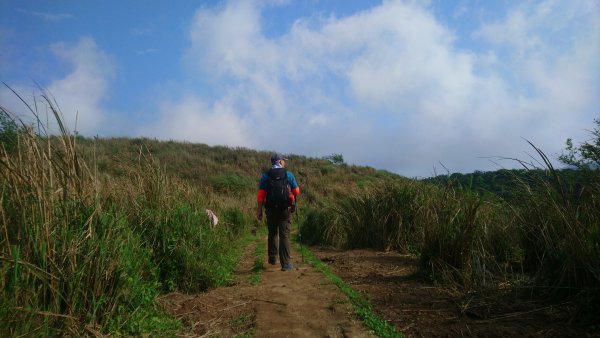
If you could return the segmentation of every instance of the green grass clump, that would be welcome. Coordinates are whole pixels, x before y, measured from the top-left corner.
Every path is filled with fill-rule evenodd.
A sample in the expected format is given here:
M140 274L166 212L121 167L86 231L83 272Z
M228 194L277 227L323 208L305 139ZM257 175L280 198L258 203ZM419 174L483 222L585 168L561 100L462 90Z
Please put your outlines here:
M252 268L252 272L250 278L250 282L253 286L259 284L262 278L262 273L265 269L264 265L265 247L265 243L262 239L258 238L255 242L256 242L256 247L253 253L254 259L254 263Z

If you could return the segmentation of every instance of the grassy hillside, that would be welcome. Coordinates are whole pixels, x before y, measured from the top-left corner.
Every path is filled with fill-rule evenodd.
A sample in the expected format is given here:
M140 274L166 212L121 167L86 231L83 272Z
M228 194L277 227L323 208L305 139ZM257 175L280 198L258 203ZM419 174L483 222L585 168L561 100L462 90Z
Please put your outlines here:
M143 138L131 139L125 138L89 139L78 137L76 142L81 155L90 163L95 163L99 174L109 177L121 177L127 174L127 168L141 160L146 156L150 156L159 163L161 168L170 175L186 182L202 192L208 205L215 208L234 205L251 214L255 207L255 198L260 174L270 168L270 151L257 151L248 149L217 146L212 147L204 144L181 143ZM301 202L306 206L322 206L349 192L379 181L406 181L401 176L367 167L353 166L321 159L292 154L288 154L287 168L294 173L302 189Z

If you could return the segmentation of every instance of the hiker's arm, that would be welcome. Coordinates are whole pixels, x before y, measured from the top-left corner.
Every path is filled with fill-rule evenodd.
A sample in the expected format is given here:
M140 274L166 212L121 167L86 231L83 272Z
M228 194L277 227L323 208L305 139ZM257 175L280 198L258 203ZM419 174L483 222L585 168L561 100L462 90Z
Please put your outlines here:
M300 192L300 188L293 173L289 172L288 173L288 180L290 184L291 192L294 197L294 201L295 199L295 198Z
M266 198L266 190L262 189L258 190L257 198L257 202L256 217L258 220L262 220L264 203Z
M294 175L290 172L288 172L288 180L290 184L291 192L291 196L290 201L291 199L291 205L290 210L293 214L296 210L297 206L297 196L300 192L300 188L298 184Z
M291 191L295 198L299 193L300 191L300 188L298 187L294 188Z

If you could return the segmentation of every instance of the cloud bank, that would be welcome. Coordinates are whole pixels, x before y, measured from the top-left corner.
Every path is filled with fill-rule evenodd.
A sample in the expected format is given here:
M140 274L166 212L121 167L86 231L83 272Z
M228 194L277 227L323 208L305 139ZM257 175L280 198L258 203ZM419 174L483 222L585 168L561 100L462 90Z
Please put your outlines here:
M600 41L598 7L591 1L550 1L519 4L497 20L480 26L470 37L483 47L477 51L456 48L457 35L434 17L428 7L411 2L388 1L374 8L346 17L325 16L297 19L288 31L276 38L268 38L262 30L261 5L235 0L217 8L202 8L196 12L189 30L189 47L183 60L192 77L200 78L201 87L213 87L212 97L193 87L186 88L192 94L184 99L178 109L166 111L163 119L171 122L165 130L163 122L153 132L168 137L182 136L192 141L247 146L320 156L340 152L349 162L372 165L408 175L427 175L440 162L453 171L492 170L497 165L480 157L501 156L517 157L529 150L524 137L552 154L560 151L566 138L579 136L598 113Z

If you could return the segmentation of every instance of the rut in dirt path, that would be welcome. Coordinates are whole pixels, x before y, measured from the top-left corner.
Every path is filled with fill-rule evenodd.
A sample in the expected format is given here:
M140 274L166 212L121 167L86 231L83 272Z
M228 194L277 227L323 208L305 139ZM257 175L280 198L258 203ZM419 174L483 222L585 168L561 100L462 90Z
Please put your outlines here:
M255 258L252 254L257 243L247 248L238 268L236 283L232 286L213 289L201 294L189 295L174 293L164 296L161 301L167 311L179 318L189 327L189 336L213 336L230 337L242 334L252 335L256 337L373 337L354 314L352 306L345 295L340 292L336 286L308 263L302 263L299 256L292 252L294 269L290 271L280 271L280 265L269 265L263 256L264 269L261 281L258 285L251 285L249 281ZM266 245L266 238L263 238L261 245Z

